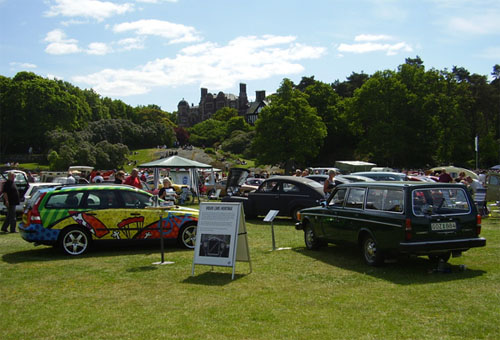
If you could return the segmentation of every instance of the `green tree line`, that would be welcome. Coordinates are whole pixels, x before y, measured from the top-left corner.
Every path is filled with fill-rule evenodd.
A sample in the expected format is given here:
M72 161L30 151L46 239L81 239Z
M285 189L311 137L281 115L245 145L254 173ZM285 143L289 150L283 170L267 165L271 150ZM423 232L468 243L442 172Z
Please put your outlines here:
M484 168L500 163L500 65L494 65L490 81L488 75L472 74L464 68L455 66L450 70L426 69L422 60L418 57L408 59L395 70L382 70L370 75L363 73L352 73L346 80L327 83L315 80L313 76L304 78L297 84L285 78L276 93L267 97L267 105L260 113L255 126L249 126L235 109L223 108L207 120L187 129L176 126L176 112L169 113L154 105L132 107L120 101L101 97L92 90L82 90L64 81L47 79L28 72L21 72L11 79L0 75L0 150L1 154L24 153L31 146L39 152L47 154L51 164L60 167L76 163L92 165L102 168L117 167L120 162L124 162L129 149L164 145L171 146L174 140L199 146L214 147L249 158L255 159L258 164L278 164L287 168L309 165L332 165L335 160L364 160L396 168L421 168L443 163L475 168L475 136L479 141L479 166Z

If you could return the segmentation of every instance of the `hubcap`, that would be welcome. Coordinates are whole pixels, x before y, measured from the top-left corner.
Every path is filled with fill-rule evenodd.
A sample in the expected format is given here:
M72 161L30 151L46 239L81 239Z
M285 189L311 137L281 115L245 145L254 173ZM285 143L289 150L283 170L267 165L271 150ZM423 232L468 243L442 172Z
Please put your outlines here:
M376 255L376 251L377 251L375 242L372 240L367 240L366 244L365 245L365 253L367 258L369 259L373 259Z
M195 244L196 236L196 227L192 226L190 226L185 229L183 233L182 238L184 245L189 248L194 248Z
M81 232L79 231L73 231L66 235L65 239L64 240L64 247L67 253L71 254L72 255L78 255L84 252L87 246L87 239L85 235Z

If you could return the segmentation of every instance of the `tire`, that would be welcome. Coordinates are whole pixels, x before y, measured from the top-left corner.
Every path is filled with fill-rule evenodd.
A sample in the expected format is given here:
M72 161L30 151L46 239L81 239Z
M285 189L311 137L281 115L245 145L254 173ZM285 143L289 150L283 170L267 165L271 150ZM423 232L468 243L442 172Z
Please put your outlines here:
M305 244L307 249L312 250L316 250L320 248L322 244L322 243L317 237L314 231L310 225L306 225L304 229L304 238Z
M87 252L92 242L91 236L84 230L78 227L70 227L63 230L60 239L59 244L61 249L64 253L68 255L75 256L81 255Z
M177 240L179 245L185 248L192 249L196 248L195 247L196 235L197 229L197 225L195 224L189 224L183 226L180 231Z
M451 252L445 252L447 253L438 254L434 254L428 255L429 260L432 262L438 262L441 260L446 263L450 259L451 255Z
M363 238L362 248L363 256L366 263L371 266L380 266L384 261L384 257L381 251L377 249L377 244L373 237L368 235Z

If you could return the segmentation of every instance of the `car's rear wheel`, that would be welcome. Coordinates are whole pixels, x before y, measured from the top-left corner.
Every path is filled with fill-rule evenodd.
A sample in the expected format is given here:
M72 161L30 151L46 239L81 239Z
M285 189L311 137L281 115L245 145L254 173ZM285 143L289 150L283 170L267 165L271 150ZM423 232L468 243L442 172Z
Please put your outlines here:
M190 249L194 249L196 240L197 225L193 224L189 224L183 226L180 231L177 240L180 246Z
M384 257L377 244L373 237L369 235L364 237L362 246L363 254L364 259L367 264L371 266L378 266L382 264L384 260Z
M311 250L315 250L319 249L322 244L322 243L317 237L313 229L310 225L306 225L304 229L304 238L305 244L307 249Z
M63 252L68 255L74 256L81 255L88 251L92 241L91 236L84 230L79 227L70 227L63 230L60 239L60 246Z

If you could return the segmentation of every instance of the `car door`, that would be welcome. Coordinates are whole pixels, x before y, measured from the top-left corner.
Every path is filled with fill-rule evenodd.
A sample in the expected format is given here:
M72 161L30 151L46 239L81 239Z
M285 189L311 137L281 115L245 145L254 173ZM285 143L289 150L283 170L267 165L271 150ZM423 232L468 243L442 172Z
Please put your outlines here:
M324 214L319 217L321 220L321 226L324 236L329 240L333 242L341 240L339 230L343 230L347 221L344 217L344 213L343 213L345 197L347 190L346 188L338 188L332 195L329 200L325 209L323 208Z
M138 191L121 190L117 191L119 196L121 207L116 213L115 224L115 232L112 238L123 239L136 239L159 238L159 233L158 224L160 217L161 209L155 209L151 207L150 195ZM173 232L172 227L168 230L164 230L164 236L167 236Z
M250 194L249 197L252 201L253 207L257 215L265 215L270 210L280 210L281 215L281 208L279 199L280 197L280 192L281 182L277 180L271 179L266 181L260 186L258 190Z
M363 213L365 202L366 188L360 187L351 187L347 192L342 213L339 217L344 219L345 223L340 224L337 231L339 238L343 241L355 242L357 239L357 230L365 224Z

